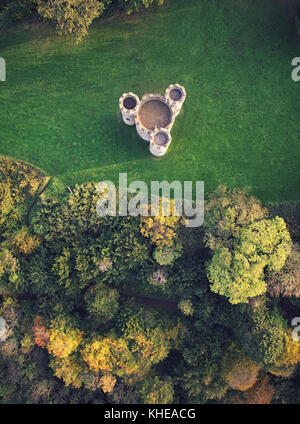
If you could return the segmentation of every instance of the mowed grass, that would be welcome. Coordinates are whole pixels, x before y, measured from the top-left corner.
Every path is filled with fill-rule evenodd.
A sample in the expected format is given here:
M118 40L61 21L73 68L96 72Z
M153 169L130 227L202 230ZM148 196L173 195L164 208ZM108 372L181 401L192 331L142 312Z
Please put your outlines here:
M300 85L291 80L292 58L300 55L300 45L295 38L294 29L279 0L168 0L164 7L148 10L132 18L112 17L93 24L87 37L78 46L64 37L57 36L52 28L47 25L0 35L0 55L7 61L7 81L0 83L0 153L33 163L61 181L64 185L107 179L117 182L119 172L127 172L129 180L198 180L204 180L207 194L221 183L231 187L246 187L257 196L267 201L296 200L300 198L300 128L299 123L300 101ZM122 121L118 106L118 99L124 92L131 91L141 96L145 93L163 93L171 82L185 85L188 97L172 131L173 141L166 155L158 159L150 154L148 143L139 138L134 127L128 127Z

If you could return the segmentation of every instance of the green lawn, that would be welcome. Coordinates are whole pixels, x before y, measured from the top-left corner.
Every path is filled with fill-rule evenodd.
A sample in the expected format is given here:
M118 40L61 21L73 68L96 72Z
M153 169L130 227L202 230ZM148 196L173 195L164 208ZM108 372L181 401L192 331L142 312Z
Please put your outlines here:
M70 184L107 179L117 181L119 172L128 172L130 180L205 180L206 194L221 183L231 186L248 187L252 193L265 200L295 200L300 198L300 130L299 123L300 101L300 85L291 80L291 62L293 57L300 56L300 47L295 38L292 26L279 0L168 0L166 6L150 10L132 18L113 17L93 24L87 37L77 46L72 42L56 35L49 26L21 30L0 35L0 55L7 61L7 81L0 83L0 114L1 118L0 153L30 162L62 180L63 184ZM170 83L178 83L186 87L187 97L182 113L177 119L172 131L173 141L166 155L158 160L150 154L147 143L138 137L134 127L127 127L121 119L117 101L123 92L132 91L139 95L151 92L163 92Z

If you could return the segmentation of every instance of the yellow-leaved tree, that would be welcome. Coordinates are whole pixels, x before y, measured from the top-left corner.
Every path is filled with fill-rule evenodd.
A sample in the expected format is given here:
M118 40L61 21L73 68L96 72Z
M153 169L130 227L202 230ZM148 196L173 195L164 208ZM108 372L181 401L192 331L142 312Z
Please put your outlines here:
M176 231L180 224L184 223L184 219L177 213L174 200L169 200L164 198L160 198L158 206L150 205L149 210L151 207L151 214L154 216L142 216L141 219L140 230L144 237L149 238L151 243L155 245L158 248L173 246L176 235Z
M52 322L51 328L48 332L49 340L47 346L47 350L51 353L56 357L63 358L67 358L72 352L76 351L81 342L83 333L77 329L75 329L68 325L64 319L57 319Z
M129 349L127 342L124 338L102 337L97 337L87 344L85 346L82 352L82 357L92 371L96 372L109 373L111 372L120 376L133 373L137 370L138 366L135 362L132 354Z
M99 17L103 12L105 7L103 2L96 0L52 0L48 1L42 0L35 0L38 12L44 18L49 19L55 22L59 34L75 34L77 41L81 40L83 36L87 35L89 27L95 18Z

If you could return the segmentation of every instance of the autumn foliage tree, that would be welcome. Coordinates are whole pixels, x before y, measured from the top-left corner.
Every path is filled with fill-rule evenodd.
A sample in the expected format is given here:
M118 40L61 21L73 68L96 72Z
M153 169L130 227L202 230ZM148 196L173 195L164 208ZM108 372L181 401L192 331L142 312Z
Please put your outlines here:
M74 328L68 324L66 320L59 317L52 322L50 328L48 332L49 336L49 340L47 346L48 351L56 357L63 359L69 356L72 352L76 351L81 342L83 333L79 330Z
M85 345L82 354L83 359L88 365L91 370L96 372L100 371L103 373L110 373L112 372L117 375L130 374L137 370L137 366L133 360L133 356L130 351L126 340L122 338L104 337L98 337Z
M277 297L281 296L284 297L300 297L300 248L299 244L294 243L290 256L288 257L284 267L280 271L274 272L269 272L267 278L268 287L268 291L272 296Z
M30 232L27 227L23 226L17 233L14 237L13 240L13 245L17 253L19 253L27 255L31 254L34 250L36 248L40 245L40 241L39 237L34 234L30 234Z
M270 384L268 376L264 375L264 376L260 377L253 387L244 392L243 394L245 401L246 404L270 404L274 395L275 391L273 386Z
M274 387L270 383L268 375L262 375L253 386L249 389L241 393L236 392L232 399L232 403L239 404L270 404L275 392Z
M159 199L158 207L154 208L154 216L142 216L141 219L140 230L144 237L149 238L151 243L158 248L169 247L173 246L176 236L176 230L178 229L179 225L183 223L184 219L177 214L174 200L170 200L163 198ZM151 210L151 205L149 207Z
M280 367L284 366L287 368L300 362L300 345L299 341L293 340L292 336L292 332L289 328L285 333L284 338L284 348L282 353L280 357L275 364L275 366Z
M36 316L34 321L34 325L32 328L34 339L34 343L38 346L42 348L46 347L49 341L49 334L41 316Z
M224 356L222 366L222 373L223 377L232 389L244 391L252 387L255 383L258 377L259 370L260 370L262 366L250 360L240 348L233 344L230 347Z
M53 370L56 377L63 380L66 386L72 385L75 388L79 388L82 386L84 379L84 372L85 372L84 368L78 359L74 356L70 355L70 356L64 358L56 357L50 359L50 366Z

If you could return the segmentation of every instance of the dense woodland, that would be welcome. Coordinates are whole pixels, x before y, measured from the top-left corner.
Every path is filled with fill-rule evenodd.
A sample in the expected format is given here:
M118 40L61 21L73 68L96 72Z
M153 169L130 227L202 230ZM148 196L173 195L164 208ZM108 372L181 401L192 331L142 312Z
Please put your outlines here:
M5 322L5 337L0 343L0 404L39 404L155 404L190 403L241 404L300 403L300 343L292 339L292 319L300 315L300 206L296 203L264 203L243 189L220 186L206 198L204 226L197 228L186 228L184 216L163 216L162 207L156 217L98 217L95 207L100 196L96 189L96 182L56 189L51 178L41 170L27 163L0 156L0 316ZM163 0L72 0L68 11L63 0L2 0L0 7L0 31L20 23L50 20L60 34L72 34L78 42L86 35L93 20L117 13L129 14L138 12L141 8L162 6ZM295 17L295 29L300 28L299 18Z
M0 211L1 241L0 267L1 315L6 321L7 338L0 343L0 394L2 403L262 403L299 403L298 379L300 356L300 344L291 338L291 319L299 314L300 220L297 205L264 205L244 190L219 187L206 201L205 227L188 229L185 225L185 219L174 214L168 217L99 217L96 212L96 203L99 196L93 183L77 186L57 196L47 189L50 180L39 170L22 162L1 157Z

